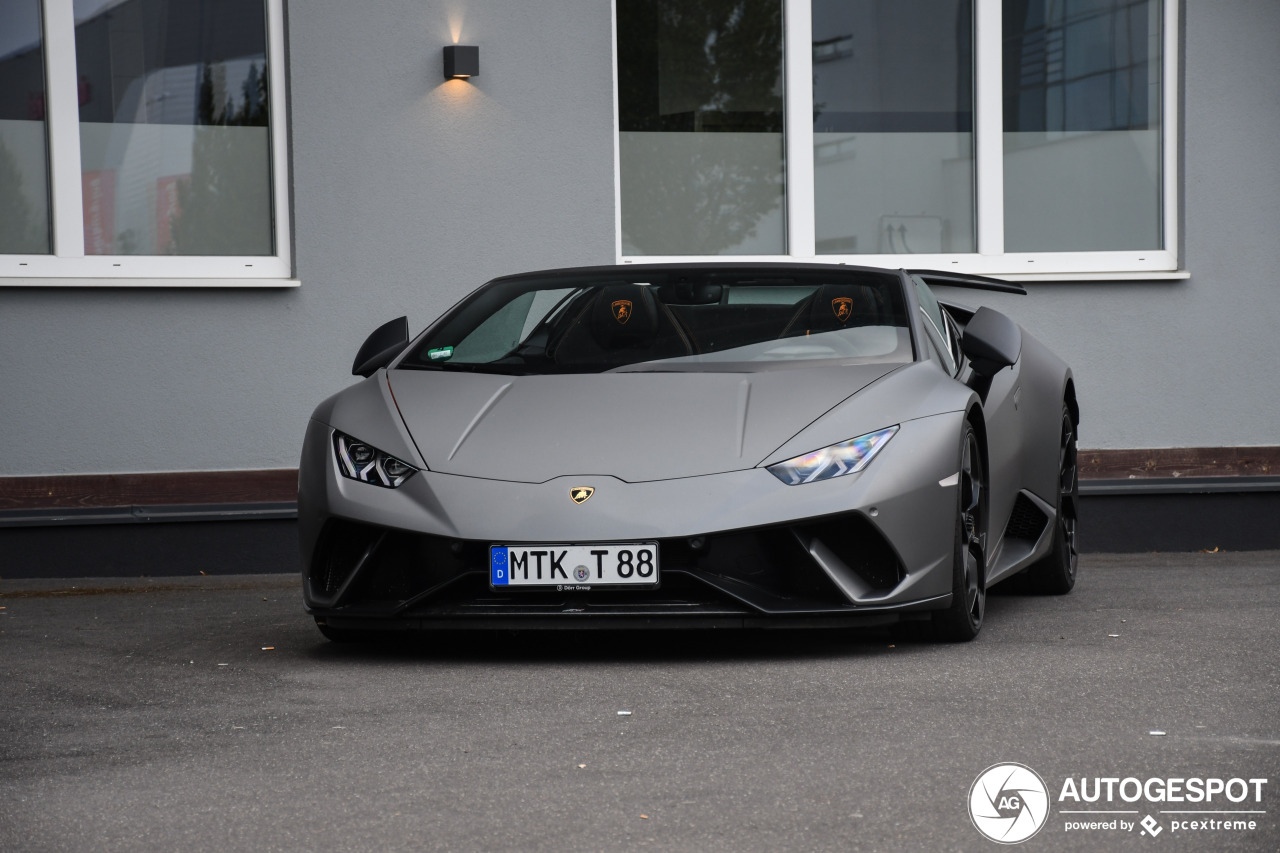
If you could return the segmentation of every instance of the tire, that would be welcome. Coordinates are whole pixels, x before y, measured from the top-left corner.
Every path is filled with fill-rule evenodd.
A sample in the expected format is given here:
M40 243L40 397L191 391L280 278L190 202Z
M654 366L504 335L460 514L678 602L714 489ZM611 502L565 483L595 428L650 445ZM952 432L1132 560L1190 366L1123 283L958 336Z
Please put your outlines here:
M1069 593L1075 585L1078 565L1077 519L1078 497L1078 461L1075 428L1069 411L1064 405L1060 444L1059 481L1053 541L1050 552L1026 571L1025 588L1031 593L1058 595Z
M935 639L946 642L966 642L975 638L981 630L985 608L985 546L987 533L986 510L986 486L980 447L973 426L966 421L961 443L960 478L957 487L957 506L953 570L952 602L948 609L933 613L933 626Z

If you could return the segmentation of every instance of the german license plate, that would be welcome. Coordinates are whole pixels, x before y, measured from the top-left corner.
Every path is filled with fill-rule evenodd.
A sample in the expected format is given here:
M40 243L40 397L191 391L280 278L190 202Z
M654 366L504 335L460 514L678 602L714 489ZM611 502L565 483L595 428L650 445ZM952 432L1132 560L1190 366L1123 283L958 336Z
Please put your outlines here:
M657 542L574 545L491 545L491 587L550 587L585 590L597 587L657 587L659 576Z

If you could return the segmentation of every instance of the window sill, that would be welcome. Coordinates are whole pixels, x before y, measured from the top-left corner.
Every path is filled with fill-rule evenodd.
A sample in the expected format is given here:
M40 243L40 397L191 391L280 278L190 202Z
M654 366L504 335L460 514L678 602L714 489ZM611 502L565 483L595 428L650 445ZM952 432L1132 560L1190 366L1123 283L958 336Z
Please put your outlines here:
M1159 282L1191 278L1192 274L1184 269L1157 269L1158 263L1150 263L1151 269L1133 269L1127 257L1116 257L1120 252L1083 252L1076 257L1029 256L1021 255L998 257L964 256L957 260L955 255L824 255L805 257L793 255L621 255L617 263L639 266L649 264L830 264L838 266L875 266L882 269L919 269L950 270L1018 282ZM1043 273L1014 273L1014 264L1033 263L1054 271ZM1170 257L1161 261L1170 265L1177 262Z
M144 278L89 277L67 278L41 277L0 277L0 287L55 288L244 288L260 289L281 288L298 288L301 283L299 279L261 278L190 278L168 277Z
M1174 271L1134 271L1112 272L1073 272L1028 274L1024 273L1003 274L995 273L994 277L1015 282L1065 282L1110 281L1150 281L1183 280L1189 279L1191 275L1188 270L1176 270Z

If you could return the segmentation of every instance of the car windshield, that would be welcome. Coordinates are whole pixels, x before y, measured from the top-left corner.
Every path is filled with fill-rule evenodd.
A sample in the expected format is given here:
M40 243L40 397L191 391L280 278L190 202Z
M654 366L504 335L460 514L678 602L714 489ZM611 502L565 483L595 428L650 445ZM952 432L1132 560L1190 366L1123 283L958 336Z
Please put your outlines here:
M642 268L496 280L476 292L439 321L399 364L401 368L519 374L679 371L741 372L803 366L912 361L912 346L901 282L897 274L846 270L731 273L722 271L664 272Z

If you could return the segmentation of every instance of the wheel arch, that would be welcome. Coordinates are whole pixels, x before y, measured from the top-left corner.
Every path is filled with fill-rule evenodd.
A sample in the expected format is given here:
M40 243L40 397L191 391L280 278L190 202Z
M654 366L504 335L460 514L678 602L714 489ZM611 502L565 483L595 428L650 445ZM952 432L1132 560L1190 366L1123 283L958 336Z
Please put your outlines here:
M1078 430L1080 419L1080 410L1078 405L1074 380L1070 370L1068 368L1066 375L1063 396L1064 402L1070 414L1073 426Z
M991 482L987 427L984 413L978 400L974 399L966 411L964 421L972 426L978 443L981 471L985 487L982 491L982 515L987 528L983 545L983 559L980 568L982 588L986 590L989 571L990 556L992 548L992 521L990 507Z
M965 412L965 419L973 428L978 439L981 456L982 473L985 481L990 488L990 481L989 458L987 428L984 414L980 404L975 398Z

